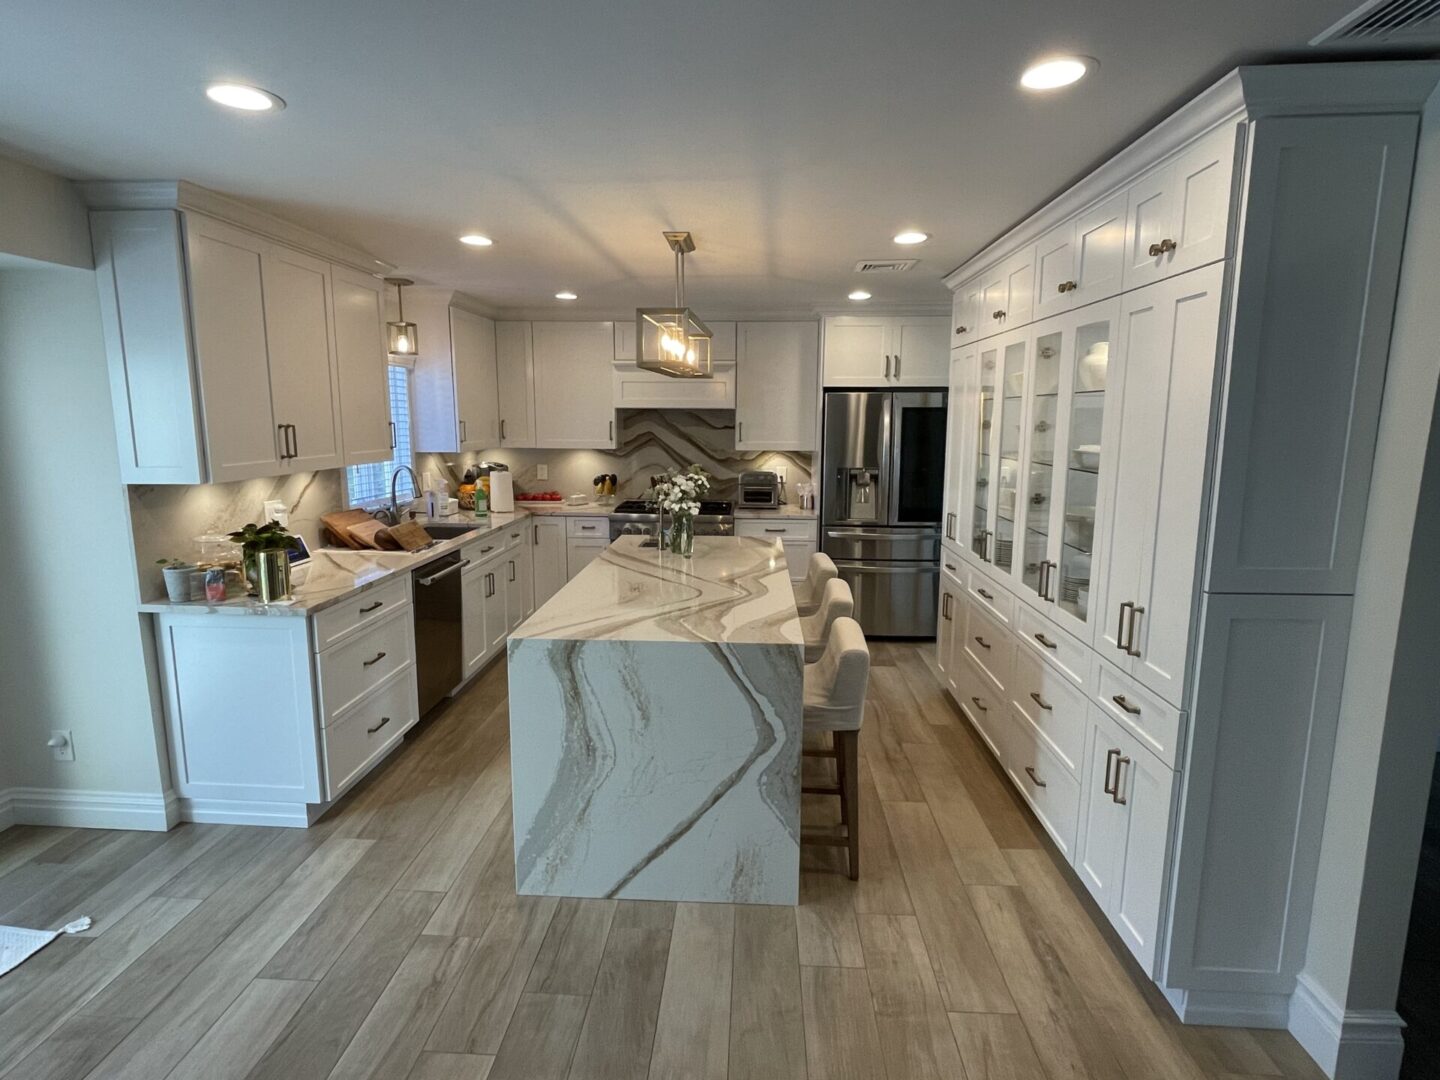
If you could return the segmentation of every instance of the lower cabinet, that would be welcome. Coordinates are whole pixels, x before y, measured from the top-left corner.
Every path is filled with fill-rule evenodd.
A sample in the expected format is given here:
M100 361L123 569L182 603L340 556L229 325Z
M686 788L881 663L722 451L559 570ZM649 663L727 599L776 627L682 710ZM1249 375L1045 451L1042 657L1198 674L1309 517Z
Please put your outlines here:
M600 555L609 545L608 535L604 537L586 538L573 537L567 538L567 580L573 579L581 570Z
M511 627L507 604L510 593L508 578L512 563L506 550L499 540L491 537L482 544L478 541L465 551L470 563L461 574L463 677L467 680L482 668L505 647L505 641Z
M735 535L780 540L786 559L789 576L793 583L804 580L808 572L810 559L818 549L818 523L816 519L794 518L746 518L735 521Z
M941 575L939 614L936 649L936 665L947 688L960 699L957 668L961 661L957 649L958 632L963 629L963 614L961 609L964 595L964 586L946 570Z
M533 606L537 609L549 600L568 581L566 531L566 519L562 517L535 517L527 523L531 533L531 547L533 562Z

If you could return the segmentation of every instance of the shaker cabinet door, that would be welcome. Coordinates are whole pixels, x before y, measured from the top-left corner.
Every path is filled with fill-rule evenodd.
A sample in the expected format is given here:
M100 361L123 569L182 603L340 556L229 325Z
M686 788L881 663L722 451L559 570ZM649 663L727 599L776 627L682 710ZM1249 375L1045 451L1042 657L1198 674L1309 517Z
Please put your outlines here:
M1035 247L1034 266L1035 296L1032 315L1037 319L1068 310L1074 304L1076 285L1076 222L1071 218L1042 237Z
M890 364L888 355L890 332L889 319L842 316L826 319L824 337L823 374L825 386L881 386L887 382Z
M818 324L812 321L795 322L758 322L737 324L736 405L736 450L786 450L813 451L816 439L816 383L818 372Z
M616 444L616 418L611 387L614 346L614 325L609 322L538 322L531 324L535 378L535 446L546 448L575 448L590 449L613 448Z
M388 461L394 447L389 404L388 369L384 324L383 284L374 278L340 266L331 266L331 287L340 402L341 433L345 465Z
M461 451L483 451L500 445L495 325L491 320L451 306L449 312L460 442Z
M534 369L530 322L496 322L495 328L497 375L497 395L499 415L499 446L507 448L534 447L535 400L534 395Z
M283 468L300 471L335 468L343 464L340 446L336 360L330 333L330 268L326 262L277 246L267 251L263 259L265 325L269 357L270 387L276 425L287 425L280 435Z

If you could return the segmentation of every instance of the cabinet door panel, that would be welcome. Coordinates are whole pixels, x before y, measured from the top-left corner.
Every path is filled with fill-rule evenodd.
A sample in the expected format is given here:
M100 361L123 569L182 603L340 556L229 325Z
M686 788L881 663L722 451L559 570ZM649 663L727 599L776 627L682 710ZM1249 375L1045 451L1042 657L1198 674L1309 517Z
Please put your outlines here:
M1077 288L1069 295L1077 306L1118 294L1121 290L1125 258L1125 240L1127 195L1124 191L1081 215L1076 224L1074 279Z
M738 327L738 359L736 369L736 450L813 450L815 444L816 382L818 374L818 325L814 322L775 322L771 323L741 323Z
M610 543L606 538L587 539L569 538L567 542L567 569L568 579L572 579L601 554Z
M195 214L185 215L193 334L200 377L202 401L206 403L204 423L209 480L219 482L275 475L281 472L280 445L272 408L262 275L264 241Z
M536 446L547 448L613 448L615 444L615 413L611 389L614 341L612 322L552 323L539 321L531 325L535 374Z
M983 283L977 278L962 285L956 292L952 307L953 333L951 337L952 346L969 343L978 340L980 333L980 321Z
M388 460L393 447L390 416L382 282L342 267L331 266L331 280L344 464L351 465Z
M497 322L495 326L498 400L500 429L499 446L510 448L534 446L534 371L530 324L523 322Z
M880 318L871 319L844 316L826 320L824 340L824 385L829 386L877 386L886 383L887 369L886 352L888 347L890 327L887 320Z
M1150 250L1168 237L1173 217L1173 172L1171 164L1159 167L1130 186L1127 193L1128 202L1123 283L1125 289L1133 289L1165 277L1165 256L1149 254Z
M1168 274L1179 274L1225 257L1227 251L1231 216L1232 184L1236 157L1237 133L1235 126L1225 125L1180 155L1174 164L1173 181L1175 188L1173 232L1177 248L1169 257Z
M944 515L942 521L943 542L958 551L966 545L962 538L969 519L961 510L965 494L964 474L971 437L970 426L972 404L968 383L976 360L974 347L954 350L950 366L944 489Z
M1034 248L1027 248L1008 259L1005 268L1005 315L1003 321L1007 327L1020 327L1031 320L1033 310L1035 281Z
M266 331L268 346L271 394L276 423L292 425L289 435L291 457L282 464L288 469L309 470L338 467L342 463L340 454L337 375L330 333L329 304L329 266L325 262L276 246L264 255L263 268Z
M461 428L460 450L479 451L500 446L496 344L494 323L489 319L452 307L449 312L458 417Z
M1115 787L1128 819L1119 874L1113 881L1114 890L1110 908L1112 924L1147 974L1154 975L1156 946L1165 891L1172 815L1174 773L1154 758L1128 735L1121 735L1121 756L1116 760Z
M1092 717L1087 736L1085 761L1081 776L1082 785L1079 826L1073 867L1102 910L1108 914L1112 911L1124 854L1127 824L1127 808L1114 799L1112 782L1118 759L1123 753L1122 740L1112 726Z
M485 605L485 627L487 638L487 659L503 651L510 628L509 613L509 588L507 581L509 570L509 558L491 560L484 572L487 579Z
M1008 291L1007 264L1002 263L985 272L981 277L979 288L979 311L976 319L981 337L987 337L1000 332L1005 328L1006 310L1008 303Z
M1073 305L1075 293L1070 288L1077 284L1075 275L1076 251L1076 222L1071 220L1052 230L1040 239L1036 246L1034 266L1035 283L1034 318L1039 318L1067 310Z
M489 641L486 623L487 587L486 573L482 568L474 567L462 572L462 650L464 662L464 675L467 679L482 667L488 655Z
M893 321L889 349L892 355L891 377L890 382L895 385L914 386L944 386L947 380L949 357L949 320L943 318L924 317L920 318L899 318Z
M538 609L556 593L568 581L567 562L566 527L563 516L543 519L534 519L530 522L533 557L533 579L534 607Z

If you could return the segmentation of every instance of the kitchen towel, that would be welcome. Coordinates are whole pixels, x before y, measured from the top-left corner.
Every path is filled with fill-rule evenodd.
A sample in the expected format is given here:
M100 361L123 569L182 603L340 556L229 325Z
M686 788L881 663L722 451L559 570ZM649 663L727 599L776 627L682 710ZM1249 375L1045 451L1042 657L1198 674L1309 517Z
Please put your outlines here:
M92 920L88 917L81 917L58 930L46 931L0 925L0 977L15 968L63 933L77 933L91 928Z

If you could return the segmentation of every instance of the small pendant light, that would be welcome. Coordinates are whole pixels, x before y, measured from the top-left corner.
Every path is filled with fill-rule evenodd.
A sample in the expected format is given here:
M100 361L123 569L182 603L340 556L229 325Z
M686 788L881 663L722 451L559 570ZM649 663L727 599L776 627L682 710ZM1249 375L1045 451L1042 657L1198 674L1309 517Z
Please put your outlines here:
M389 355L411 357L418 355L418 335L416 323L405 321L403 306L403 287L413 285L413 280L404 278L385 278L385 283L396 286L399 320L387 322Z

